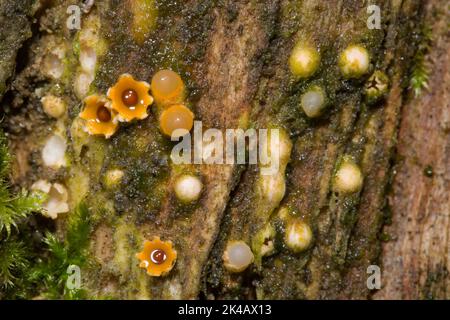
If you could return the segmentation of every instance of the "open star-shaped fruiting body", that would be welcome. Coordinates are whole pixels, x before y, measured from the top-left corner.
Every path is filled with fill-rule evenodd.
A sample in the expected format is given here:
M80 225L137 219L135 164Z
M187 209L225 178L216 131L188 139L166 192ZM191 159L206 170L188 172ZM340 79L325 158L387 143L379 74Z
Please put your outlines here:
M162 276L166 274L171 271L176 261L177 256L177 252L173 247L171 241L161 241L159 237L154 237L152 241L145 241L143 250L136 255L136 256L140 261L139 267L146 269L148 275L157 277Z
M141 120L148 117L147 109L153 102L153 97L149 94L150 86L146 81L136 81L130 74L122 74L119 78L116 84L108 90L107 95L111 101L112 109L118 113L118 120L122 122L128 122L136 119Z
M111 104L105 97L97 95L92 95L85 98L84 103L84 107L83 111L79 115L80 118L86 120L86 124L85 128L88 133L92 135L103 135L107 138L111 137L117 130L118 126L117 119L117 115L115 111L111 109Z

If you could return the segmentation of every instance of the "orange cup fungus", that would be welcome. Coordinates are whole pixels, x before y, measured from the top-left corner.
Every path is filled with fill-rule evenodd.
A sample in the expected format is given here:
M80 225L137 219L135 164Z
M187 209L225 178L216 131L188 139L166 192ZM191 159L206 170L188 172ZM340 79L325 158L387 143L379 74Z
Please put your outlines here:
M139 267L146 269L148 275L157 277L162 276L166 274L171 271L176 261L177 256L177 252L173 249L171 241L161 241L159 237L154 237L152 241L145 241L143 251L138 253L136 256L140 261Z
M83 111L79 114L80 118L86 120L86 130L89 134L94 135L103 135L107 138L111 137L116 131L118 126L116 115L115 111L111 109L110 103L105 97L97 95L92 95L85 98L84 103L85 106Z
M171 106L162 112L160 118L160 126L161 130L165 135L173 137L179 137L185 134L184 129L188 132L192 129L193 125L194 118L194 114L185 106L181 104L177 104ZM173 132L178 129L183 129L183 131L177 132Z
M175 72L171 70L160 70L154 75L152 79L151 84L152 93L157 103L165 105L170 104L178 103L183 100L184 96L185 87L183 81L179 75Z
M107 95L112 101L112 107L118 114L118 120L122 122L128 122L134 119L144 119L148 116L147 107L153 103L153 97L149 94L150 86L146 81L136 81L130 74L122 74L119 78L116 84L108 90Z

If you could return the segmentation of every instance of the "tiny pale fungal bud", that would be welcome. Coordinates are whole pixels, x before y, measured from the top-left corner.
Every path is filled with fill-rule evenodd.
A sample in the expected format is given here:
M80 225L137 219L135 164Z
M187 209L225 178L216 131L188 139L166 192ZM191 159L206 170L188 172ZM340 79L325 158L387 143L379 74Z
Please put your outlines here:
M64 115L64 114L66 110L66 105L64 101L59 97L57 97L53 95L45 95L41 100L44 112L48 115L54 118L59 118Z
M74 89L75 93L79 99L84 99L89 91L90 83L94 80L94 76L85 72L78 73L74 81Z
M169 107L162 112L160 118L160 128L163 133L168 136L174 138L178 138L191 130L193 126L194 120L194 114L185 106L180 104L176 104Z
M271 203L273 204L277 204L284 198L286 188L284 175L281 173L277 173L273 175L261 175L260 177L259 184L261 195Z
M346 78L359 78L365 74L369 71L370 62L370 58L369 53L366 48L360 45L349 45L341 54L339 58L339 67L343 76Z
M66 52L66 48L62 45L61 46L57 46L51 49L49 53L45 57L43 61L42 68L43 66L42 72L47 75L55 79L59 79L63 75L64 71L64 64L63 60Z
M174 190L177 197L180 200L187 203L192 202L198 200L201 194L203 187L201 180L197 177L192 175L182 175L175 180L174 186Z
M304 93L301 98L301 106L306 115L310 118L314 118L320 116L326 104L326 93L321 87L317 86L313 86Z
M56 183L51 184L51 183L45 180L39 180L32 185L30 189L43 192L48 195L46 201L42 204L43 211L43 215L48 217L52 219L56 219L60 213L65 213L69 211L68 200L68 193L66 188L62 184Z
M334 188L336 191L348 194L349 193L353 193L358 191L361 189L363 182L363 176L360 169L356 164L349 160L345 160L341 165L335 175L334 180Z
M50 137L47 141L42 151L42 158L45 165L57 169L62 166L65 166L66 162L65 157L65 153L67 148L67 144L64 138L59 135L55 134Z
M81 67L86 73L90 74L94 74L95 72L97 57L95 50L92 48L87 46L83 46L80 51L80 54L79 59Z
M288 135L285 130L277 128L273 129L269 129L267 133L267 139L260 138L264 141L260 146L259 155L260 155L259 164L261 169L260 174L263 176L273 176L279 174L283 174L290 157L292 149L292 143Z
M235 272L236 273L244 271L254 260L254 256L249 246L245 242L241 241L232 241L228 243L228 244L223 255L223 259L224 265L227 270L231 272Z
M300 252L306 250L310 246L313 236L312 231L309 225L301 220L296 220L289 223L286 228L285 235L284 239L286 244L292 251L296 252Z
M320 62L320 55L316 48L306 45L300 43L295 46L292 51L289 59L289 63L290 69L293 75L299 78L307 78L313 75L317 70L319 66Z
M112 170L108 170L105 175L104 181L107 188L111 188L118 185L121 181L124 175L124 173L122 170L118 169L110 169Z

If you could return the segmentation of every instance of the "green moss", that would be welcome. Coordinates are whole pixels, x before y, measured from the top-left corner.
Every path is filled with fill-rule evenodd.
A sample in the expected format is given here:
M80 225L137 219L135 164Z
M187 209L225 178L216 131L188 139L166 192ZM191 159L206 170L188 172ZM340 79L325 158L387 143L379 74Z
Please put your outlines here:
M45 197L40 193L29 194L24 191L16 195L12 194L9 186L7 180L10 168L10 157L4 134L0 131L0 239L4 231L7 237L11 234L13 228L18 228L18 224L21 219L25 218L32 213L40 210L40 206L45 199Z
M33 194L29 194L24 191L15 195L12 193L7 180L10 168L10 157L7 146L6 139L2 131L0 134L0 290L0 298L4 295L9 297L12 289L17 290L11 296L13 297L26 295L26 286L23 285L23 278L34 257L30 250L32 247L32 241L27 235L27 223L30 215L41 210L41 205L45 198L40 193ZM23 290L17 289L21 286Z
M20 276L23 272L30 264L29 257L29 252L23 242L14 237L15 238L6 239L0 242L0 255L1 259L0 264L0 289L8 289L16 286L16 282L18 281Z
M92 226L92 220L88 208L84 203L80 203L74 211L70 213L67 225L67 235L65 239L60 241L54 233L47 232L43 241L47 247L46 254L39 262L28 271L28 280L36 285L39 293L47 298L54 299L86 299L88 296L86 289L69 289L65 286L69 276L68 271L69 266L74 265L81 268L89 266L89 258L88 247Z
M79 32L78 32L72 41L72 51L75 58L78 59L80 54L80 47Z
M417 50L415 55L413 59L413 67L411 73L409 86L413 91L415 96L418 97L424 89L428 89L428 83L430 70L425 58L429 51L431 46L432 40L432 31L430 27L424 26L420 32L420 37L421 39Z
M20 220L30 215L31 213L39 211L42 204L45 198L41 193L37 193L29 194L24 191L16 196L12 196L7 185L3 182L0 182L0 235L4 230L8 237L11 233L13 228L18 228L18 224Z

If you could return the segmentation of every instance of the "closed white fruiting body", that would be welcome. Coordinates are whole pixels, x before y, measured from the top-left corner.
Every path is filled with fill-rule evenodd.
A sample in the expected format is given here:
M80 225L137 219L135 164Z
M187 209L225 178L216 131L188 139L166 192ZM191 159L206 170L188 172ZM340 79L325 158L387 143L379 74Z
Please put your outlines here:
M318 86L314 86L308 90L302 95L301 100L301 106L306 115L310 118L314 118L320 116L325 106L326 96L324 90Z
M363 182L363 177L360 168L355 164L351 162L344 162L339 168L335 175L334 182L334 186L335 190L344 193L353 193L358 191L361 189Z
M314 48L308 45L302 44L297 44L293 49L290 56L289 60L289 64L291 72L294 76L301 78L307 78L312 76L317 70L319 66L320 62L320 55L318 51Z
M46 201L42 205L43 210L42 213L43 215L53 219L56 219L60 213L65 213L69 211L68 198L68 192L64 185L57 183L52 184L46 180L39 180L31 186L31 190L38 191L45 193L47 197Z
M64 115L64 114L66 110L66 105L64 101L59 97L57 97L53 95L45 95L41 100L44 112L48 115L54 118L59 118Z
M178 199L184 202L192 202L198 200L201 194L202 188L203 190L203 185L201 181L198 177L191 175L184 175L177 178L174 184L174 190L176 195Z
M121 181L124 175L124 173L122 170L118 169L110 169L112 170L108 170L105 175L105 184L108 188L113 187L119 184Z
M223 259L224 265L227 270L231 272L241 272L245 270L254 260L254 256L249 246L245 242L241 241L233 241L228 243L223 255Z
M339 60L339 65L342 75L347 78L358 78L365 74L369 71L370 59L368 51L363 47L359 45L349 45L341 54Z
M57 134L50 136L42 150L42 156L43 162L46 166L51 167L56 169L62 166L66 166L65 153L67 148L67 144L64 138Z
M307 249L310 245L313 236L312 231L308 224L300 220L296 221L289 222L286 228L284 241L288 248L295 252L300 252Z

